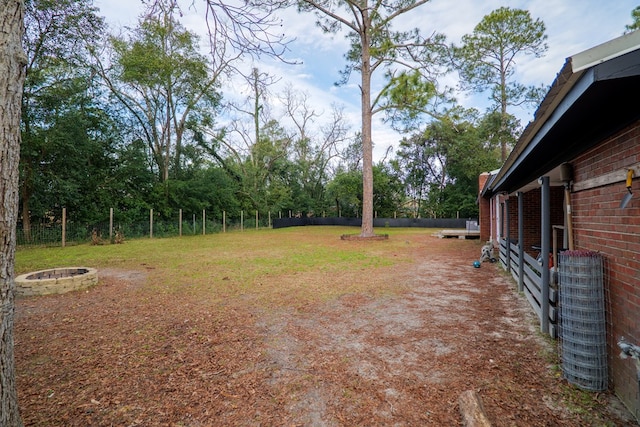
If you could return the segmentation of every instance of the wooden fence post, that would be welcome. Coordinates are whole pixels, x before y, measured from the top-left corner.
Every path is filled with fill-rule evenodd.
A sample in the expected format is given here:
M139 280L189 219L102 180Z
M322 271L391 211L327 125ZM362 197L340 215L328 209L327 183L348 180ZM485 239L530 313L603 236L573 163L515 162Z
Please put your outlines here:
M193 217L193 233L195 236L196 232L196 215L194 212Z
M110 208L109 230L109 241L112 242L113 234L113 217L114 211L113 213L113 208Z
M150 209L150 238L153 238L153 209Z
M223 211L223 233L226 233L226 211Z
M255 218L256 220L256 231L258 228L258 220L259 222L258 210L256 210Z
M179 209L179 235L181 238L182 234L182 209Z
M203 227L202 234L205 235L206 233L206 226L205 211L203 208L202 215Z
M243 212L241 209L241 231L243 231L244 230L243 225Z

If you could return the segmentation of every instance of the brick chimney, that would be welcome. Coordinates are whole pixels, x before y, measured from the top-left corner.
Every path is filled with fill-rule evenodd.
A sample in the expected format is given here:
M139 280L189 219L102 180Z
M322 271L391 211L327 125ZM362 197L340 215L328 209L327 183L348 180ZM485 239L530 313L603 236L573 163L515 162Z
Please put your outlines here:
M491 239L490 232L491 219L490 206L490 200L480 196L485 186L487 181L491 177L491 173L486 172L479 174L479 188L478 193L479 215L478 222L479 220L480 237L481 241L487 241Z

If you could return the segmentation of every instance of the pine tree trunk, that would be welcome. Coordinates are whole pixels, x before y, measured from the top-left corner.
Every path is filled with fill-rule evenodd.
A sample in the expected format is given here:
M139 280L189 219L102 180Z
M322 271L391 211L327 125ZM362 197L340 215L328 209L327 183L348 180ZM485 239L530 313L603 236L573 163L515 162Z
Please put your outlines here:
M0 0L0 225L0 425L4 427L22 426L18 405L15 375L13 330L15 306L14 301L14 263L16 239L16 225L18 209L19 176L18 167L19 160L21 99L25 74L26 57L22 47L22 38L24 31L24 6L22 0Z
M371 98L371 58L369 49L370 45L370 35L368 29L371 28L371 20L366 9L363 13L363 33L361 34L362 54L362 65L361 74L362 82L361 86L362 106L362 133L363 155L363 181L362 218L361 237L371 237L374 235L373 228L373 168L372 151L373 147L372 138L372 121Z

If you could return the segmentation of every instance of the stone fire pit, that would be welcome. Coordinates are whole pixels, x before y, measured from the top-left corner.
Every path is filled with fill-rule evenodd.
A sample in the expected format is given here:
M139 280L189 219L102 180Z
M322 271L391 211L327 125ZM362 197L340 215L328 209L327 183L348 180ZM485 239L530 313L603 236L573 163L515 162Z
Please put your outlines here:
M65 267L38 271L25 274L19 276L15 278L16 290L16 295L23 296L54 294L59 294L71 291L89 288L98 282L97 270L93 268L81 267Z

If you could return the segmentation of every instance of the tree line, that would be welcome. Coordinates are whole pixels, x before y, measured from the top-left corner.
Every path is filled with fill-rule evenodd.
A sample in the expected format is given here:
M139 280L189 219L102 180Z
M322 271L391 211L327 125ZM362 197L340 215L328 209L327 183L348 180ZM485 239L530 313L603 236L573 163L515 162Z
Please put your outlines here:
M180 5L170 0L150 2L135 27L112 35L91 0L26 1L24 46L28 57L22 102L19 224L28 231L32 223L58 222L64 206L77 222L101 222L111 207L132 222L144 220L151 208L162 218L174 216L178 208L188 212L292 211L308 215L318 214L361 217L367 197L363 192L363 141L372 139L353 129L340 106L322 114L311 107L309 96L290 87L275 95L285 107L285 117L273 115L270 88L278 76L270 76L253 67L244 77L246 99L227 100L222 95L231 75L241 76L234 62L240 55L229 47L229 42L241 43L236 34L214 34L204 42L180 23ZM393 123L407 131L393 157L371 165L372 185L371 207L379 216L448 217L477 215L476 197L478 173L499 167L502 153L515 139L520 124L505 112L511 102L537 99L534 89L501 86L500 108L483 113L463 109L448 98L445 110L428 105L446 100L434 79L458 63L476 89L493 84L477 69L480 59L472 57L474 43L490 44L493 40L470 39L461 47L446 47L443 35L427 42L411 34L404 36L403 44L413 41L423 49L402 55L424 56L432 61L429 78L419 73L423 59L416 60L413 69L394 70L373 108L386 112ZM531 40L543 41L543 23L531 19L526 11L503 9L485 18L485 22L515 20L538 30ZM389 58L398 57L393 47L382 48L384 40L375 40L369 56L391 70ZM361 41L354 39L352 49L346 56L350 68L359 68ZM202 54L201 42L214 44L216 54L212 57ZM378 14L370 19L382 30L389 24ZM320 10L321 3L308 2L305 7ZM401 42L389 32L380 38ZM210 8L228 6L209 2Z

